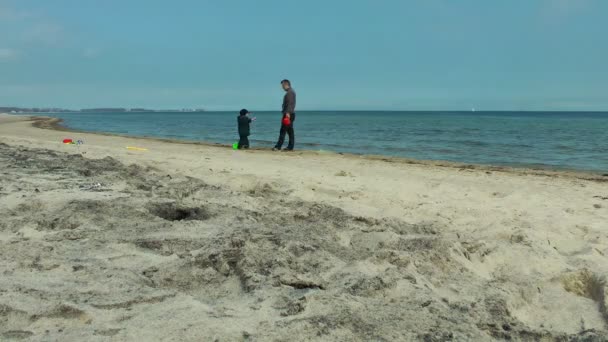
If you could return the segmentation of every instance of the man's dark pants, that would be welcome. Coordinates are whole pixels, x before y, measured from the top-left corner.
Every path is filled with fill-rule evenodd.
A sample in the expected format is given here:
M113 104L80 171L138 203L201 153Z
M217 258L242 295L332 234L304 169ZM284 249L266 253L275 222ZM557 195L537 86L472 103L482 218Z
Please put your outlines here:
M238 148L241 149L245 148L245 149L249 148L249 143L248 136L246 135L240 135L240 139L238 144Z
M292 112L291 117L291 124L287 126L282 124L281 128L278 141L275 147L275 148L280 149L281 149L284 142L286 133L288 134L289 138L289 142L287 148L287 150L293 150L294 148L295 142L294 123L296 118L296 114Z

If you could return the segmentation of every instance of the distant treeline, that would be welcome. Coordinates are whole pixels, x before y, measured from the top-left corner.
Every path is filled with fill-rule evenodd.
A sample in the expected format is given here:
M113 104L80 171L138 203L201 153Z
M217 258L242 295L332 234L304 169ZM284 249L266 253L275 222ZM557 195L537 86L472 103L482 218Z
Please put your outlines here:
M58 108L32 108L10 107L0 107L0 112L5 113L41 113L64 112L76 112L78 111Z
M84 109L74 110L59 108L33 108L11 107L0 107L0 112L5 113L67 113L90 112L114 113L147 112L204 112L204 109L177 109L159 110L140 108L88 108Z

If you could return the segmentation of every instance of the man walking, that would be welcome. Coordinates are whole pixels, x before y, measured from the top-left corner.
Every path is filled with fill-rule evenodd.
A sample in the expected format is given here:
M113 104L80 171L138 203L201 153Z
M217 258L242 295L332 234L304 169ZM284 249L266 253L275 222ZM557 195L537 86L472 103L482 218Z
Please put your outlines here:
M282 114L283 114L281 127L278 141L273 150L281 150L285 137L286 132L289 136L289 142L285 151L293 151L295 143L294 124L296 117L295 109L296 105L296 94L291 85L290 81L284 78L281 82L282 89L286 92L283 100L282 109Z

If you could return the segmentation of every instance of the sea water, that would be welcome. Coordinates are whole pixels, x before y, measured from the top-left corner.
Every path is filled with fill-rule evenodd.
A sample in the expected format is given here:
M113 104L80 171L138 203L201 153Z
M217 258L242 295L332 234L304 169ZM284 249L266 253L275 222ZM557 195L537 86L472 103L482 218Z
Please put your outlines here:
M586 112L410 112L354 111L300 111L295 122L296 149L323 150L361 154L385 155L428 160L442 160L468 163L608 172L608 113ZM67 127L85 131L117 133L130 135L192 140L216 143L231 144L238 140L236 120L237 112L205 112L197 113L156 112L152 113L64 113L48 115L63 119ZM280 112L258 112L253 114L258 119L252 124L250 141L253 147L271 148L277 140L281 116Z

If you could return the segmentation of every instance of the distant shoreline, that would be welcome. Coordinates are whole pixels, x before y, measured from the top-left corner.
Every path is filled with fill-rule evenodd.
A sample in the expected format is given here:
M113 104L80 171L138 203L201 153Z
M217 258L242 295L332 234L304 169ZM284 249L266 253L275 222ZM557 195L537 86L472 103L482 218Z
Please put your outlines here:
M477 114L492 113L533 113L556 114L574 113L589 114L603 114L608 115L608 110L604 111L568 110L477 110L473 111L467 110L398 110L358 109L354 110L344 109L331 110L323 109L311 109L299 111L303 113L308 112L322 112L327 111L340 113L344 112L349 113L370 112L371 111L383 113L444 113L448 114L453 113L473 113ZM23 115L63 114L78 114L101 113L115 114L120 113L128 114L133 113L207 113L238 112L238 109L232 110L141 110L109 111L93 109L75 110L40 111L41 112L31 111L10 112L3 109L0 113L4 112L8 114ZM252 112L272 112L277 110L271 109L264 109L260 110L252 110Z
M608 174L600 171L593 171L569 169L563 169L547 167L520 166L504 166L484 164L465 163L437 160L422 160L409 158L368 154L359 154L336 152L320 152L312 150L297 150L299 155L306 155L333 154L348 158L354 158L368 160L374 160L399 164L411 164L458 169L462 171L467 170L478 170L490 172L502 172L513 173L523 175L537 175L551 177L568 177L603 182L608 182ZM32 126L36 128L96 135L105 136L113 136L178 144L206 146L227 149L231 149L231 146L225 144L201 141L197 141L184 139L176 139L162 138L150 136L136 136L132 135L103 132L96 132L83 130L73 129L63 125L63 119L41 116L18 116L23 117L32 122ZM252 148L251 151L271 151L267 148Z
M73 110L75 111L67 110L59 110L57 111L42 111L38 112L34 111L10 112L7 114L24 115L32 115L55 114L76 114L99 113L125 114L136 113L204 113L208 111L203 110L127 110L123 111L115 110L116 111L110 110L105 111L103 110Z

